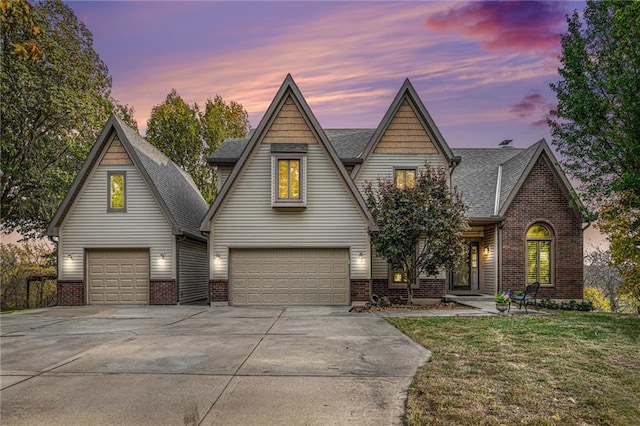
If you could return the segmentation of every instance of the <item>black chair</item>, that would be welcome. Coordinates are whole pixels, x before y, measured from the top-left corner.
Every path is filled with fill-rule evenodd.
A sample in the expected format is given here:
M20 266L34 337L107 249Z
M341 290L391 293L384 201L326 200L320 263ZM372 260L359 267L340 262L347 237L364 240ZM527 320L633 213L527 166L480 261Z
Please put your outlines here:
M536 299L540 285L538 282L531 284L527 285L523 294L511 297L511 302L518 304L518 309L521 309L523 305L525 309L525 313L528 313L527 304L532 301L536 305ZM510 312L511 303L509 305L508 312Z

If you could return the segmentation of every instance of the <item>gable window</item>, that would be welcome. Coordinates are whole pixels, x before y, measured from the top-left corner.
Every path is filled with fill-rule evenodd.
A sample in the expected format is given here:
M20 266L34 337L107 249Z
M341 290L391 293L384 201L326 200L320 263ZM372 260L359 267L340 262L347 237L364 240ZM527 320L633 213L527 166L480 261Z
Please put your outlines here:
M272 156L272 206L278 208L304 208L306 205L306 160L307 144L272 144L271 150Z
M409 188L413 188L415 186L416 174L416 168L394 168L394 176L395 182L397 187L401 189Z
M542 285L552 286L553 280L553 233L547 226L540 224L534 224L528 229L526 234L527 254L527 284L538 282Z
M278 171L279 175L278 186L278 200L300 200L300 159L278 159Z
M122 171L112 172L108 172L107 204L108 206L107 210L114 212L126 212L126 173Z

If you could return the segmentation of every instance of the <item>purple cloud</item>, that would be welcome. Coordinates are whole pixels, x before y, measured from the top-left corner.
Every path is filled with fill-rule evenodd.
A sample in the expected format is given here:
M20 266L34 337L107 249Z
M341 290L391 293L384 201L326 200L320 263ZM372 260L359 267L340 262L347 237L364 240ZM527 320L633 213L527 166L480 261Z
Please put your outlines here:
M508 50L518 52L541 52L545 54L558 53L560 45L560 37L565 21L566 10L562 2L550 1L543 2L531 1L481 1L468 3L461 7L438 13L428 18L425 23L428 28L439 32L448 31L455 31L479 40L482 47L486 50Z
M547 119L549 116L549 111L553 108L553 104L547 103L543 95L538 90L532 90L518 102L510 107L510 111L522 119L529 118L533 116L538 117L543 116L543 119L538 119L532 123L532 126L537 127L543 127L547 125Z

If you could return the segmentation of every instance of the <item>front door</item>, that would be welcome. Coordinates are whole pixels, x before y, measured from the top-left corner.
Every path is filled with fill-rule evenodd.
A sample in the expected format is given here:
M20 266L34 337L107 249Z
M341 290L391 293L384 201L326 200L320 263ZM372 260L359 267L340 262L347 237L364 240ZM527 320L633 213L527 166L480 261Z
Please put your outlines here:
M479 287L479 242L468 242L464 247L461 262L453 270L451 276L451 290L477 290Z

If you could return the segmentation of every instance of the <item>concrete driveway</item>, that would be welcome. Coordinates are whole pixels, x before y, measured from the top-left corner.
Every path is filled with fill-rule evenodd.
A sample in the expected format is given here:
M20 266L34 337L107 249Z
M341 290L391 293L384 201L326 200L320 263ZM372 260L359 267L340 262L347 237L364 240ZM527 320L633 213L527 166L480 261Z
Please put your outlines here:
M1 403L3 424L217 424L221 425L242 424L398 424L402 422L407 388L417 368L427 360L429 353L376 315L348 313L348 308L308 307L245 308L180 306L173 307L88 307L54 308L1 315Z

